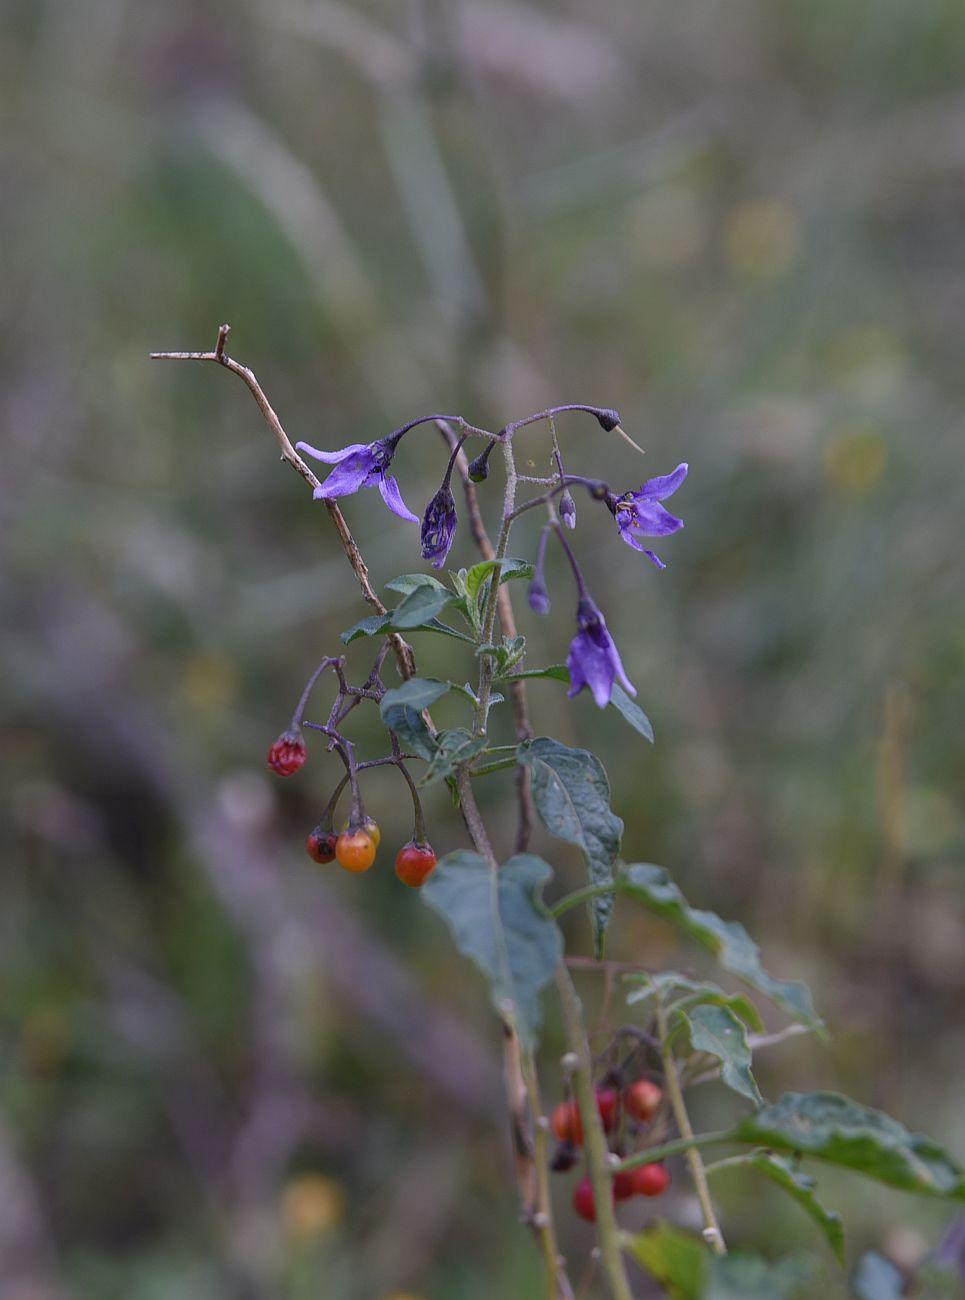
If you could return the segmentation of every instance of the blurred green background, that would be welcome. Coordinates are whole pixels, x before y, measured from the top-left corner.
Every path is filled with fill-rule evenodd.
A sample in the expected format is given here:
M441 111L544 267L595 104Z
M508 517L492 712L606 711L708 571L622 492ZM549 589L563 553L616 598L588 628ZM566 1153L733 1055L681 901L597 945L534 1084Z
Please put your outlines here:
M0 672L0 1294L4 1300L418 1297L451 1300L537 1295L538 1256L516 1222L496 1030L479 977L456 956L442 923L393 878L392 848L410 835L406 793L390 773L366 786L387 845L367 878L314 867L301 849L335 778L322 753L289 783L272 778L263 761L313 665L365 611L322 511L283 465L243 384L215 367L147 361L151 349L212 347L220 321L232 323L231 353L255 369L291 435L331 448L374 438L422 411L453 410L491 428L555 401L616 406L647 460L576 414L558 424L568 466L628 488L687 459L691 477L671 503L687 531L658 545L666 573L621 546L609 516L582 500L575 544L658 737L653 750L585 696L564 712L558 683L531 690L536 729L597 750L608 767L628 858L665 863L693 901L746 923L776 974L809 980L835 1038L830 1049L798 1037L760 1059L762 1089L842 1088L965 1153L962 892L965 678L962 563L965 291L965 9L958 0L598 0L372 0L358 4L278 0L5 0L0 6L0 363L2 370ZM851 1257L872 1244L908 1265L931 1249L950 1211L853 1181L830 1181L828 1199L847 1214ZM718 1182L726 1234L774 1255L805 1246L833 1266L804 1215L749 1179ZM420 565L416 534L367 493L344 505L377 585ZM663 925L624 910L612 928L611 957L694 966ZM535 662L563 660L574 617L571 581L554 566L550 620L519 613ZM405 441L397 466L404 497L420 513L444 467L429 427ZM570 1178L557 1180L562 1244L580 1272L592 1235L569 1211ZM428 797L432 841L441 854L465 843L443 787ZM502 849L511 841L511 783L495 777L485 801ZM470 668L448 642L419 647L423 668L465 676ZM547 1099L558 1096L559 1033L552 1018L544 1054ZM539 838L567 888L581 879L577 856ZM665 1212L695 1222L683 1170ZM714 1126L731 1105L707 1090L694 1109ZM518 445L540 471L547 443L534 429ZM513 551L532 555L536 518L522 524ZM567 940L587 952L586 919L573 916ZM474 559L464 530L450 559Z

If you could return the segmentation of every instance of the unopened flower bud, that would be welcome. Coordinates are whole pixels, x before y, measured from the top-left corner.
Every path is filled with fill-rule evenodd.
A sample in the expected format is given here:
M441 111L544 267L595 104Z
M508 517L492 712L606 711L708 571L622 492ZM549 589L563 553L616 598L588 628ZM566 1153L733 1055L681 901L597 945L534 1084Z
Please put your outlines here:
M544 616L548 615L551 607L548 590L542 576L537 574L528 586L527 597L530 607L536 615Z
M488 478L489 472L489 458L496 441L491 441L484 450L468 466L468 476L474 482L481 482Z
M577 516L575 500L569 490L567 489L560 495L558 508L560 518L564 525L571 530L575 529Z

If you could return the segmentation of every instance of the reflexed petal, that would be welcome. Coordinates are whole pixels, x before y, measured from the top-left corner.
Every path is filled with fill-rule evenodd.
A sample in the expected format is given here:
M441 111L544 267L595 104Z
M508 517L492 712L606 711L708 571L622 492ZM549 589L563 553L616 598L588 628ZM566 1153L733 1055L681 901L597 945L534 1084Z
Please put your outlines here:
M644 552L659 569L665 569L666 567L665 563L651 550L641 547L640 549Z
M629 526L637 533L648 536L664 536L672 534L684 527L683 521L674 516L656 501L648 500L634 501L633 511L619 511L621 516L626 514L630 521Z
M316 498L338 498L355 493L361 488L367 486L372 469L367 447L361 452L353 454L334 468L320 488L316 489L314 494Z
M620 534L622 539L633 548L647 555L658 568L663 569L667 567L653 551L643 546L641 542L633 535L628 521L627 526L620 526Z
M303 451L315 458L326 463L336 464L354 454L368 449L370 444L353 444L334 452L328 452L317 449L303 441L295 443L297 450Z
M387 475L379 475L378 486L383 499L390 510L402 519L413 522L419 522L418 517L408 510L401 497L397 482L394 477Z
M662 500L674 493L687 477L689 467L687 463L681 463L671 474L653 478L642 485L638 492L634 493L634 497L656 500Z
M629 696L636 696L636 689L627 677L615 642L607 634L610 644L610 663L616 677ZM612 693L612 684L609 692Z

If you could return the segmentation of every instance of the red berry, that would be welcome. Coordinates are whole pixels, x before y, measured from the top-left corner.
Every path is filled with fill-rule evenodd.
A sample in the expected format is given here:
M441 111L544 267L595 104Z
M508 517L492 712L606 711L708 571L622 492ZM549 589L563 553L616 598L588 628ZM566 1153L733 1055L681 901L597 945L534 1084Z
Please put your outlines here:
M616 1127L619 1118L620 1096L619 1092L611 1088L597 1088L596 1093L596 1100L603 1126L605 1131L610 1132Z
M662 1195L670 1185L671 1179L670 1173L664 1165L657 1163L639 1166L631 1171L634 1183L634 1193L649 1197L656 1197Z
M617 1172L612 1179L612 1187L613 1195L616 1200L627 1200L636 1194L634 1170Z
M333 832L318 826L307 835L306 848L309 855L316 862L326 864L334 861L337 838Z
M336 839L335 856L340 866L353 873L366 872L372 865L376 855L376 846L371 836L361 829L355 829L340 834Z
M404 884L414 888L421 887L435 868L437 861L436 855L430 845L410 840L398 853L395 862L395 870L398 877Z
M276 739L268 751L267 760L268 766L277 774L283 777L291 776L302 767L307 757L307 749L299 727L291 727Z
M662 1090L657 1084L645 1079L640 1079L629 1085L625 1090L623 1096L623 1102L628 1114L634 1119L647 1123L659 1109L663 1096Z
M554 1134L560 1142L578 1145L582 1143L582 1128L577 1107L575 1102L560 1102L555 1108L551 1117L551 1127Z
M589 1178L583 1178L575 1187L572 1201L575 1212L582 1218L590 1222L596 1222L596 1209L593 1188Z

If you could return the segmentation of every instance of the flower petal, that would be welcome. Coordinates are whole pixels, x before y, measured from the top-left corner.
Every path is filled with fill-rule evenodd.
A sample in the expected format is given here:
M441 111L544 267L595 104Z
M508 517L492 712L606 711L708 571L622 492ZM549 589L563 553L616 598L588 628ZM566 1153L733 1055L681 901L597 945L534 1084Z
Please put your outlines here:
M644 483L634 497L656 500L662 500L673 494L683 482L687 476L689 468L688 463L681 463L671 474L654 478Z
M405 520L418 523L420 519L406 507L401 497L397 482L393 476L381 474L378 480L378 487L384 501L388 508L399 517Z
M368 481L372 472L372 468L367 448L363 448L362 452L355 453L336 465L320 488L315 489L314 495L316 499L323 498L327 499L338 498L353 494L361 488L369 485Z
M620 515L626 515L629 520L628 526L637 534L648 536L666 536L676 532L684 527L683 521L674 516L656 501L644 499L634 502L632 510L620 511Z
M571 677L570 697L576 694L584 685L588 686L599 708L604 708L609 703L613 682L613 669L606 649L597 644L587 631L577 633L572 642L567 662Z
M326 463L337 464L349 456L368 449L369 444L353 444L334 452L328 452L317 449L304 441L300 441L295 444L297 450L303 451L315 458Z

